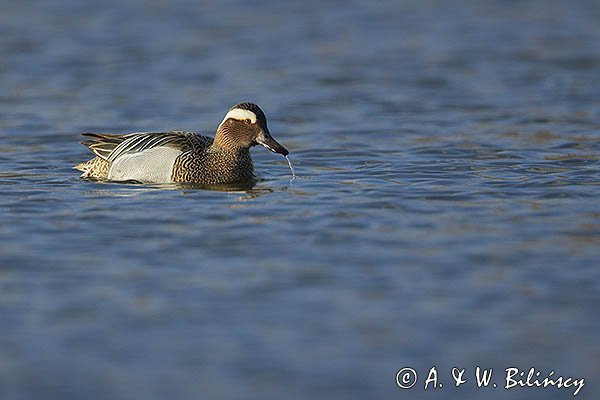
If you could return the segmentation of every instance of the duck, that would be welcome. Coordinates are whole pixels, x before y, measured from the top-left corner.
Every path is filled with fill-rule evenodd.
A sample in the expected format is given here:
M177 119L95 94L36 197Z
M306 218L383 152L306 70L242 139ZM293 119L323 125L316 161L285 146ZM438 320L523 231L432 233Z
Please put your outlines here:
M266 116L259 106L250 102L242 102L230 108L216 130L215 137L203 136L195 132L177 130L166 132L138 132L122 134L82 133L91 140L81 142L96 156L90 160L79 164L73 167L82 172L81 178L86 179L108 181L132 181L144 183L189 183L213 185L246 183L256 179L250 148L256 145L261 145L273 152L287 157L289 151L272 137L268 128Z

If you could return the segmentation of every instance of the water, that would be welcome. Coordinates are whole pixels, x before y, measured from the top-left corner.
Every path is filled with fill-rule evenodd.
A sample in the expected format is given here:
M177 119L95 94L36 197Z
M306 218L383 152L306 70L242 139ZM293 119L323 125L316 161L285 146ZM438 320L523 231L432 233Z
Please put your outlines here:
M64 0L3 2L0 26L0 399L149 399L244 398L248 399L481 398L572 398L572 389L477 389L472 379L474 367L502 369L513 366L587 379L577 398L598 398L600 251L600 9L596 1L454 2L260 2L108 1L90 3ZM78 133L93 131L111 133L167 129L195 130L211 135L229 106L249 99L265 109L273 136L291 152L298 178L290 182L285 160L259 147L251 151L262 180L248 189L207 190L186 186L118 184L82 181L71 166L90 157ZM408 392L396 387L395 373L404 366L417 369L420 383ZM424 376L432 365L439 369L442 389L423 391ZM467 368L469 383L455 389L449 371L452 366Z

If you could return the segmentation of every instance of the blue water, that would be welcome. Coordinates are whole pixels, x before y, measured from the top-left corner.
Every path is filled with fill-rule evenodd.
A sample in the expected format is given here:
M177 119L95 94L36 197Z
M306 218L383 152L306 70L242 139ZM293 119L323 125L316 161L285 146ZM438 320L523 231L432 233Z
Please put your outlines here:
M577 398L598 398L600 275L600 7L596 1L416 1L272 2L100 1L2 1L0 28L0 399L308 399L423 398L572 399L573 389L502 388L504 368L517 367L586 380ZM78 134L93 131L109 133L185 129L212 135L229 106L248 99L265 109L272 135L290 150L297 177L293 181L285 158L257 147L251 151L262 180L249 190L224 192L158 185L132 185L81 181L71 166L90 157ZM407 391L395 385L396 371L410 366L419 373L419 384ZM498 388L476 388L474 367L493 368ZM423 390L425 375L435 365L443 388ZM455 389L449 370L454 367L466 368L469 382Z

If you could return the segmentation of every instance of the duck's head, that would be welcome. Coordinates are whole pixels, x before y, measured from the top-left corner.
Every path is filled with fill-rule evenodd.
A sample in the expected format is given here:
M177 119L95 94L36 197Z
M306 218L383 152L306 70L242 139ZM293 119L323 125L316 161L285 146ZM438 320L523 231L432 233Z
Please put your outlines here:
M265 114L255 103L244 102L231 107L218 127L216 135L216 143L225 148L248 148L258 144L262 145L271 151L286 156L290 153L286 148L279 144L271 135L268 128Z

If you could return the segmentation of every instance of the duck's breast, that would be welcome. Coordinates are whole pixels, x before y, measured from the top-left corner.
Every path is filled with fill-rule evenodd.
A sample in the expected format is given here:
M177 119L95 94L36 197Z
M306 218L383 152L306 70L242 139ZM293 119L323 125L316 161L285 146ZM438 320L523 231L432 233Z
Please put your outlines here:
M116 181L136 180L141 182L162 183L171 182L173 167L176 159L182 152L181 150L167 146L161 146L134 153L127 153L120 156L112 162L108 174L108 179Z

